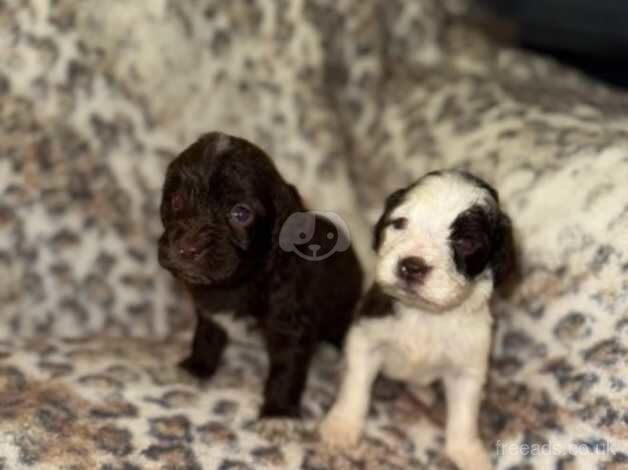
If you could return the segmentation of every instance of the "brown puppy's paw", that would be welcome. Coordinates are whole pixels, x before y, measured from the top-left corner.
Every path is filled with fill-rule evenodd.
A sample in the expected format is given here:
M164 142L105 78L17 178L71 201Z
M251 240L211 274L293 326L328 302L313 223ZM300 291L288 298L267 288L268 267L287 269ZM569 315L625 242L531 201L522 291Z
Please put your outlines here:
M213 369L206 366L195 359L191 356L179 362L178 367L184 371L191 375L195 378L201 380L208 380L214 374L215 368Z
M300 419L292 417L261 417L254 426L255 431L263 437L271 441L278 442L284 442L294 440L296 435L300 435L304 425Z
M260 420L277 418L280 419L286 418L287 419L293 419L298 420L301 416L299 406L283 405L279 405L270 401L265 401L260 411L259 416Z

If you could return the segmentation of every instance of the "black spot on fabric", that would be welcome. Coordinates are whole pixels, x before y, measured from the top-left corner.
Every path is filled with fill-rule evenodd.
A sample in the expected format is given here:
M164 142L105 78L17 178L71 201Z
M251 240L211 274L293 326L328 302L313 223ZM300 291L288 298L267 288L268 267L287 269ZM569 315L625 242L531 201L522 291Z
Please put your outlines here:
M174 416L155 418L150 420L150 434L161 440L170 441L191 441L190 424L188 418L182 415L176 415Z
M165 444L163 445L152 445L142 451L142 453L147 459L160 462L169 461L180 463L180 466L174 467L165 467L168 468L172 468L190 470L202 470L203 467L200 465L192 449L182 444Z
M601 341L584 352L584 359L602 367L610 367L615 365L620 360L626 357L628 350L621 344L617 338L612 338L607 340Z
M133 451L131 432L127 429L122 428L111 425L107 425L100 428L95 436L95 441L98 448L107 452L117 457L125 457Z

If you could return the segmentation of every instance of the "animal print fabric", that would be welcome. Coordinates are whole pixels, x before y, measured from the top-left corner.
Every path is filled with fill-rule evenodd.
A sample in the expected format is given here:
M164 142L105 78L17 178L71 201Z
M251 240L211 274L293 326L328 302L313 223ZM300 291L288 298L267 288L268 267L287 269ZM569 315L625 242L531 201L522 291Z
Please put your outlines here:
M368 225L375 220L385 194L430 170L446 167L466 168L494 184L514 222L521 259L520 280L493 305L497 320L490 378L481 420L484 441L493 450L497 469L628 469L628 193L628 98L542 57L499 46L470 25L465 1L409 0L272 1L150 0L3 0L0 9L0 469L220 469L303 468L432 469L451 468L441 453L444 404L440 389L413 391L387 381L378 382L364 443L351 454L331 454L318 444L313 428L334 397L338 373L333 352L323 350L313 369L304 402L305 424L270 436L259 432L255 421L266 364L255 330L231 323L235 338L217 375L208 385L194 382L173 367L187 350L192 318L186 294L157 266L155 248L161 229L157 210L164 168L177 152L205 130L218 129L251 139L270 153L287 179L297 184L312 208L340 212L367 264Z

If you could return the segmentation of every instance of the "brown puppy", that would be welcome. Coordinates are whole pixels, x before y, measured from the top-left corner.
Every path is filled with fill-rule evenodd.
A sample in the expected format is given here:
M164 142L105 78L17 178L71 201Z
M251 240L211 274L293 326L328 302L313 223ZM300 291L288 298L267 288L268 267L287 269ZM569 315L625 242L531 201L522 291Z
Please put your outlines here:
M345 233L328 219L306 212L298 192L282 178L268 156L260 149L246 140L219 133L209 133L183 151L169 166L163 190L161 216L165 231L159 242L159 263L187 285L194 298L198 320L190 356L179 365L199 377L209 378L216 370L227 341L227 334L211 317L215 311L231 310L240 315L251 315L259 321L270 359L270 372L266 382L261 417L297 417L310 361L317 343L324 339L340 347L351 320L352 313L362 289L362 271Z

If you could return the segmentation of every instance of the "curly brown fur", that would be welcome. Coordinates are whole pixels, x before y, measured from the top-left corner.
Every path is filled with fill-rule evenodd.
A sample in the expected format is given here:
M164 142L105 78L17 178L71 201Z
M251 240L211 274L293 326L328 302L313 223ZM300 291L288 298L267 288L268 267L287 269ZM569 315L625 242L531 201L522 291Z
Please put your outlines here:
M259 321L270 359L270 370L265 387L261 417L295 417L299 415L299 406L311 358L317 343L324 339L340 347L350 323L353 310L362 290L362 272L353 249L337 250L324 259L312 261L280 246L280 237L293 237L295 245L302 243L304 235L295 227L292 233L281 230L290 216L306 210L296 189L283 179L268 156L260 149L246 140L219 133L209 133L183 151L168 168L162 196L161 215L165 231L159 242L159 258L161 265L186 284L194 297L198 321L190 355L180 365L198 377L210 377L216 369L228 340L227 334L212 318L213 312L231 310L240 315L252 315ZM329 239L343 236L333 223L317 215L306 246L335 250Z

